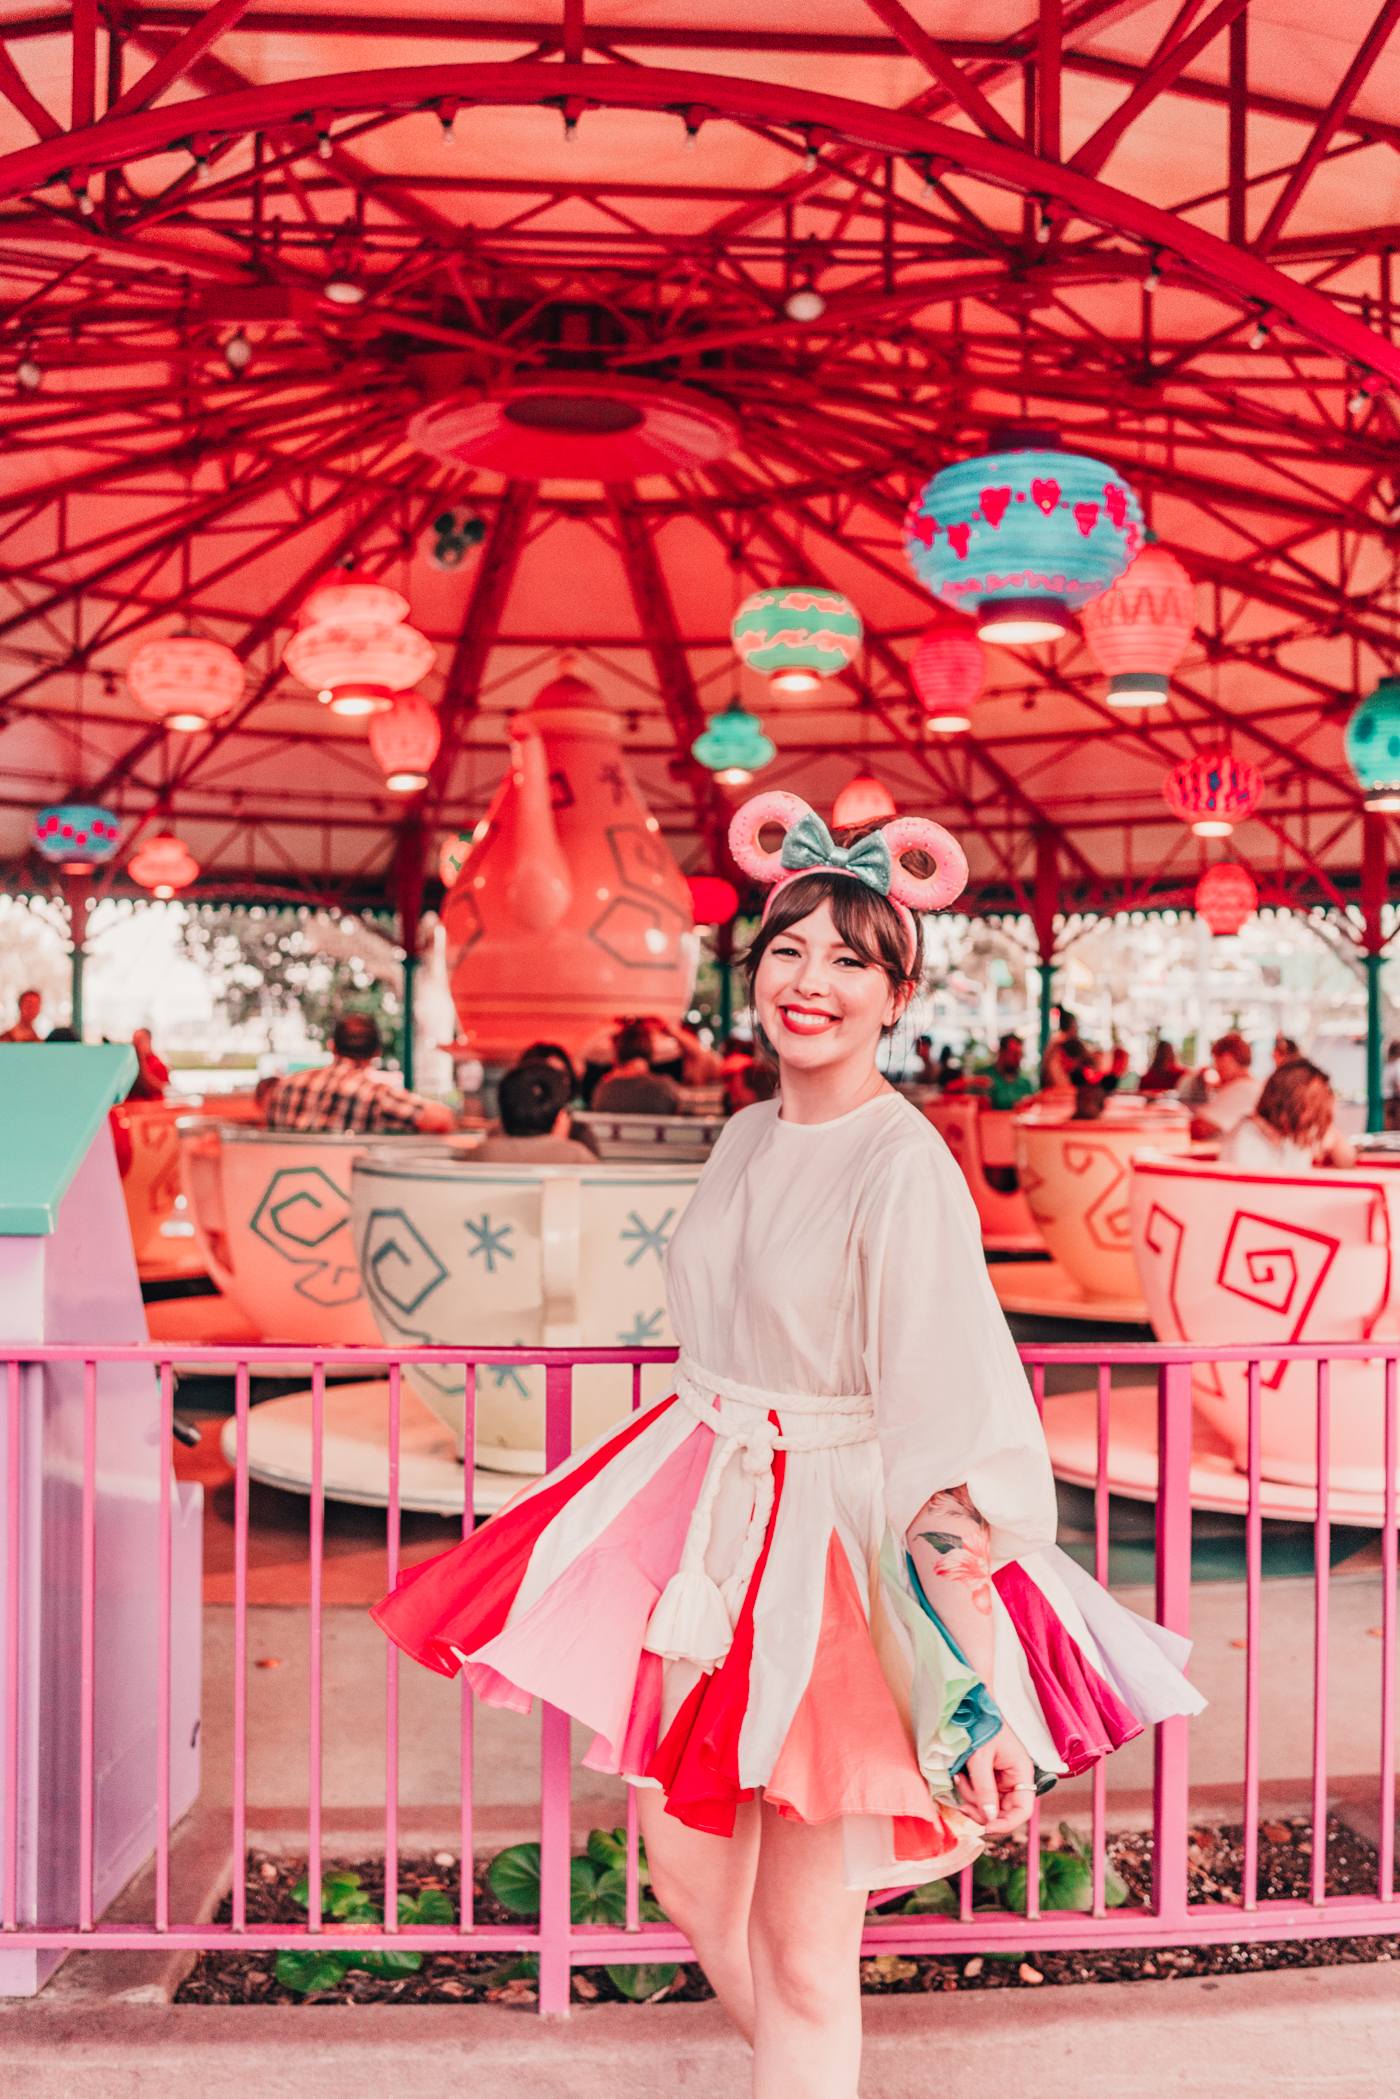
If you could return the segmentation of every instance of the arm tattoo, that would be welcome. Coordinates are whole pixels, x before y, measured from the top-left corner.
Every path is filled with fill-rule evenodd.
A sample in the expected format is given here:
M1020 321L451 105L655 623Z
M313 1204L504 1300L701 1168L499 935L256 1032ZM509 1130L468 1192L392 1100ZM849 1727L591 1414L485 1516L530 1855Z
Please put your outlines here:
M963 1487L934 1495L926 1506L929 1517L947 1528L914 1531L914 1537L928 1544L937 1558L934 1576L966 1586L973 1606L985 1616L991 1613L990 1544L988 1528Z

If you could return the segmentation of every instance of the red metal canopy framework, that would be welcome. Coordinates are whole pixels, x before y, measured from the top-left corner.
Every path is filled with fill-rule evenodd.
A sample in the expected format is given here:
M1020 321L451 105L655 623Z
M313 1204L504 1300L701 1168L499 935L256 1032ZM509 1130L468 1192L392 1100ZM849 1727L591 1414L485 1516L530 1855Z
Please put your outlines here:
M627 749L683 867L722 871L729 797L688 754L706 718L739 692L780 746L763 779L826 806L857 769L964 839L981 907L1032 912L1189 902L1206 850L1166 810L1160 779L1192 749L1228 743L1263 770L1264 799L1232 842L1269 902L1360 901L1377 927L1384 819L1367 824L1341 752L1341 720L1395 656L1400 352L1393 341L1392 250L1400 236L1398 0L1340 0L1321 28L1302 0L1277 0L1251 35L1249 0L1044 0L1033 20L986 0L972 41L952 0L778 0L753 27L723 0L533 0L508 19L465 19L430 0L402 16L288 11L232 0L207 8L77 5L42 15L0 3L0 581L3 854L22 880L29 813L78 786L140 826L173 817L215 891L363 904L399 894L408 864L481 815L505 761L505 719L549 675L561 647L627 720ZM1114 463L1198 585L1198 631L1161 710L1115 713L1083 640L991 653L990 687L961 738L927 734L907 666L932 609L902 560L899 519L925 478L1011 420ZM622 481L527 480L419 452L408 424L449 397L490 403L547 375L673 390L739 436L728 456ZM401 587L439 656L426 685L445 730L428 791L408 811L385 792L362 733L319 710L279 663L298 601L322 570L345 558ZM866 654L800 712L736 670L726 637L733 606L755 586L826 579L861 607ZM249 671L245 700L204 734L171 735L139 712L120 675L140 642L185 621L233 646ZM432 566L433 519L455 508L485 522L484 545L452 572Z

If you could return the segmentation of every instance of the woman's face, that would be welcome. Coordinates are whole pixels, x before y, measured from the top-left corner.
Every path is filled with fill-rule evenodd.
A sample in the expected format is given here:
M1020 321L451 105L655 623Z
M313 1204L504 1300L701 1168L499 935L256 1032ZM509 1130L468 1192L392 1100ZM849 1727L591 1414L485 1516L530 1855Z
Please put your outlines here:
M909 996L893 989L883 969L867 963L842 941L826 901L769 944L759 963L753 990L759 1019L782 1064L796 1070L816 1070L852 1060L872 1063L882 1028L895 1021Z

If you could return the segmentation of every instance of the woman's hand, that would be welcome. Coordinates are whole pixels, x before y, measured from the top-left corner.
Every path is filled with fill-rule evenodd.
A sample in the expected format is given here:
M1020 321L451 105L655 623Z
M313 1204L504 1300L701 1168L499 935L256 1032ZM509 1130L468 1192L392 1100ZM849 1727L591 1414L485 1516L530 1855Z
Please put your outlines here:
M1035 1799L1033 1760L1008 1727L1003 1725L995 1736L973 1752L955 1780L964 1810L991 1834L1004 1834L1018 1827L1028 1819Z

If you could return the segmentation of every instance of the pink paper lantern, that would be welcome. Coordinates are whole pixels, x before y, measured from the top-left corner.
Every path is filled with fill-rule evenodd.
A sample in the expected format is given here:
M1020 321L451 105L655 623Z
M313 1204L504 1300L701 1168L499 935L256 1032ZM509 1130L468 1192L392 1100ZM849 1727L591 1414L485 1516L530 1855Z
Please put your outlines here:
M435 711L416 694L409 693L398 696L389 711L375 716L368 729L371 751L383 770L390 791L402 793L416 792L427 786L429 770L440 748L441 730Z
M916 647L910 666L911 679L930 728L943 733L953 733L971 727L971 709L984 687L986 675L986 650L971 626L942 620L927 630Z
M1197 885L1194 901L1195 912L1205 921L1213 935L1235 935L1256 910L1258 905L1257 887L1248 871L1237 863L1221 862L1208 869Z
M196 731L227 713L245 693L245 669L234 651L218 641L194 634L179 634L148 641L133 655L126 672L128 686L140 705L174 731Z
M159 834L144 841L127 865L127 871L133 880L152 891L157 898L168 899L197 879L201 868L182 841L170 834Z
M833 830L852 828L866 823L882 821L897 815L896 805L888 790L870 774L861 774L852 779L836 798L832 814Z

